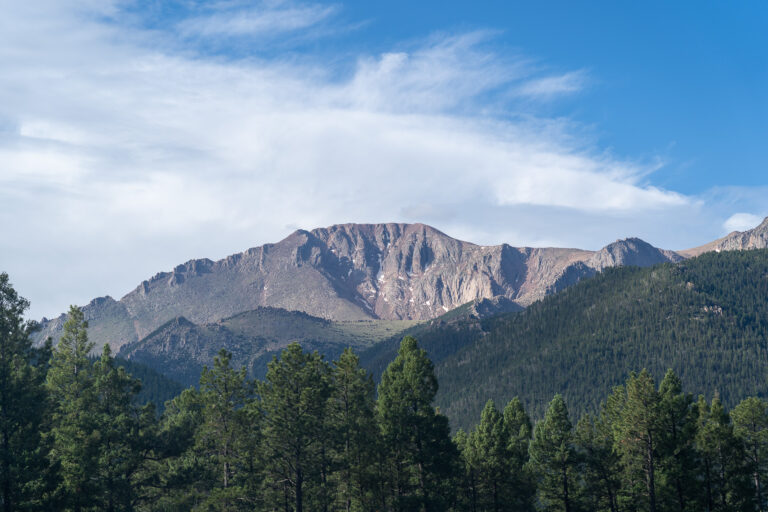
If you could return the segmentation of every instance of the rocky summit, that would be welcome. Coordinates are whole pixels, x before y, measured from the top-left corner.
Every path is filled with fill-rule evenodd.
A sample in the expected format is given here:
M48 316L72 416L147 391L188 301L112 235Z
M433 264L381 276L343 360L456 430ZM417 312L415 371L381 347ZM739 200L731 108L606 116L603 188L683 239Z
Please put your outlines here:
M680 254L686 257L691 257L699 255L703 253L713 251L718 252L728 250L737 250L760 249L768 248L768 217L762 223L753 229L741 232L737 231L732 232L724 237L699 247L681 251Z
M280 242L253 248L218 261L192 260L144 281L118 301L108 297L96 299L82 309L90 323L89 336L98 346L108 342L114 349L143 338L171 319L182 317L195 324L208 324L239 313L267 306L302 312L330 320L401 319L428 320L475 299L502 297L523 307L607 267L621 265L645 266L682 259L678 253L658 249L636 238L616 241L597 252L577 249L513 247L507 244L483 246L455 239L426 224L342 224L310 231L298 230ZM63 315L53 320L45 320L37 336L38 342L49 336L57 338L65 319Z

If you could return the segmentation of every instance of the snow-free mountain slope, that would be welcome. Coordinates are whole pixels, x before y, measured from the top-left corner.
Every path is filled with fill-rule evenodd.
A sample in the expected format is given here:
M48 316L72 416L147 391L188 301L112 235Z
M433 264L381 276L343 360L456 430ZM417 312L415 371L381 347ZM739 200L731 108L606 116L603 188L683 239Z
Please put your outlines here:
M90 336L97 346L108 343L115 349L143 338L171 319L182 317L197 325L209 324L245 311L267 306L302 312L330 320L400 319L423 320L431 319L475 299L503 297L524 307L608 266L629 264L643 266L680 259L675 253L659 250L637 239L618 241L598 252L563 248L518 248L507 245L483 246L455 239L426 224L344 224L308 231L298 230L279 242L250 249L217 261L206 259L192 260L167 272L160 272L117 301L109 297L96 299L83 308L90 323ZM49 336L57 337L66 318L62 316L44 323L37 341Z
M761 224L754 228L743 232L736 231L732 232L724 237L704 245L686 250L678 251L682 256L691 257L699 255L705 252L715 251L718 252L726 250L736 250L759 249L768 248L768 217L766 217Z

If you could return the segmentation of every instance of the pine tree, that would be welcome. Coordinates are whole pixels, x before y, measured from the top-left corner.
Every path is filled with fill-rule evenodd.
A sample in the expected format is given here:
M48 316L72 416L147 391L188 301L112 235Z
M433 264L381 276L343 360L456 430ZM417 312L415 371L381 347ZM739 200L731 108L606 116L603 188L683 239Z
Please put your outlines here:
M698 494L695 461L696 416L693 407L693 399L691 395L682 391L682 382L670 368L659 386L659 466L668 496L667 501L676 505L667 507L681 512L685 512Z
M477 434L473 431L469 435L461 428L454 438L454 444L456 445L460 455L460 463L462 471L458 480L458 489L457 496L458 510L466 510L470 512L476 512L479 510L478 501L478 468L480 463L476 448L477 444L474 439Z
M614 449L612 432L604 414L597 417L585 416L578 422L575 432L575 441L579 455L580 468L585 486L584 492L587 505L589 510L619 512L618 498L621 486L621 481L620 477L621 469L619 458Z
M52 358L51 365L47 375L47 387L52 405L51 428L50 434L52 443L51 461L58 472L59 483L55 493L61 510L79 512L97 509L100 492L98 475L99 463L100 434L98 430L97 397L93 368L88 356L93 346L88 341L86 329L88 325L81 310L73 305L63 328L63 332Z
M397 511L408 510L446 510L455 498L454 480L458 470L458 453L450 438L447 418L436 411L433 405L437 384L432 363L414 338L407 336L402 340L398 355L385 371L378 389L377 416L385 449L388 453L389 481L392 508Z
M615 447L620 456L625 472L625 490L628 494L628 502L635 503L639 500L644 501L649 512L658 511L657 498L658 446L661 439L660 398L651 375L644 369L640 374L631 373L624 387L618 387L607 402L607 413L613 429Z
M573 429L568 414L565 402L560 394L556 394L549 406L544 419L536 424L530 448L530 467L538 479L538 494L547 511L557 511L570 512L576 510L575 503L575 473L577 461L573 443Z
M502 415L490 399L483 410L480 421L475 430L476 435L472 438L480 463L478 468L479 500L481 510L487 510L495 512L502 510L502 505L510 493L508 488L511 481L509 445L509 434Z
M765 508L765 481L764 477L768 463L768 402L756 397L747 397L731 411L731 416L734 426L734 432L744 443L746 456L752 468L752 479L754 487L756 505L759 512L763 512Z
M510 479L509 494L505 498L510 510L521 512L533 510L533 500L535 496L535 484L527 469L527 464L529 456L529 447L533 429L530 419L519 399L515 397L504 407L503 416L504 424L509 436L507 449L509 454Z
M222 511L249 510L253 509L255 498L246 492L248 482L260 476L253 473L257 439L258 425L253 425L250 409L246 406L252 394L252 387L246 376L246 369L235 370L230 367L231 354L223 348L214 359L213 368L204 367L200 380L200 397L203 421L196 430L194 450L206 466L208 479L207 496L200 505L200 509Z
M378 468L380 461L381 448L379 444L377 426L374 419L375 401L375 388L371 376L359 366L359 359L348 347L333 364L332 377L332 393L329 405L328 418L330 429L336 439L335 470L334 484L338 496L336 505L343 511L358 511L373 510L380 501L381 491L378 487Z
M46 445L39 436L43 426L47 402L44 388L45 368L46 361L38 361L47 357L32 349L29 336L35 325L22 319L24 312L29 306L29 302L19 296L10 284L8 274L0 272L0 507L6 512L13 510L26 510L39 505L46 491L42 477L46 462Z
M200 505L204 500L210 487L206 472L209 465L194 449L196 435L204 421L204 407L201 395L196 389L190 388L185 390L178 396L166 403L157 434L155 447L156 457L148 462L146 473L150 491L148 498L149 505L146 509L166 512L186 512Z
M143 486L137 477L152 445L155 417L154 407L149 405L140 410L134 403L135 399L141 388L141 382L133 378L122 368L116 366L109 345L105 345L101 357L94 365L94 384L98 402L95 428L99 435L98 464L98 487L101 492L100 509L109 512L123 512L132 510L139 499Z
M298 344L293 343L284 350L279 358L269 363L265 382L258 384L258 392L263 419L263 441L266 470L267 499L273 507L295 512L306 510L320 511L329 506L323 484L323 449L327 436L327 425L326 416L330 391L329 378L330 368L318 353L305 353Z
M699 412L697 440L697 447L702 459L704 471L704 508L708 511L717 511L748 510L753 509L753 492L750 492L750 467L745 462L744 446L742 441L734 435L733 426L728 415L719 398L715 397L709 407L701 397L697 407Z

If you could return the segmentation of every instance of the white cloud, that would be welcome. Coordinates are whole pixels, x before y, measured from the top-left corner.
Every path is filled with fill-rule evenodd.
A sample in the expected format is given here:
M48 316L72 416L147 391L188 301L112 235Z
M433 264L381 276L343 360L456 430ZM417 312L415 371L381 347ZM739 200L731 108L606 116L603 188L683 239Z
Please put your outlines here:
M764 217L748 213L737 213L732 215L723 223L723 227L729 232L738 231L746 231L759 225L762 221Z
M587 77L584 71L565 72L564 74L533 79L525 83L518 89L518 93L523 96L550 98L558 95L575 93L581 91L587 82Z
M255 8L237 9L214 13L206 16L199 16L184 20L178 26L180 33L186 36L214 37L219 36L243 36L256 37L273 36L286 32L290 32L310 27L326 19L337 10L332 6L311 5L305 6L276 6L262 5Z
M525 59L500 58L487 48L488 33L441 36L381 55L358 55L354 71L344 80L323 62L309 58L293 64L274 59L226 60L174 49L182 43L167 43L175 28L162 35L120 25L120 3L41 1L8 4L0 21L0 199L0 270L8 270L19 291L33 301L32 316L55 315L68 305L108 293L119 297L149 275L194 257L216 258L285 236L288 225L310 228L341 222L421 221L476 242L598 247L620 236L640 235L659 245L699 245L701 232L682 240L674 228L703 218L698 200L648 185L644 176L657 166L621 160L579 142L579 128L566 119L540 119L517 112L510 100L521 88L547 95L572 93L583 76L539 77ZM331 13L319 8L277 2L270 11L226 18L217 11L196 15L187 25L201 34L234 34L265 29L269 16L285 16L269 30L287 31L322 22Z

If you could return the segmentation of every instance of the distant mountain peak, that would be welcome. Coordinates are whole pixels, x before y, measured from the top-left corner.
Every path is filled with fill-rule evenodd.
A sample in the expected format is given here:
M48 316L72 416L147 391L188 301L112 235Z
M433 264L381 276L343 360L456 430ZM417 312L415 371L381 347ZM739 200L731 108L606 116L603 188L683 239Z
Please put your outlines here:
M171 319L183 317L194 325L208 325L241 312L268 306L296 311L331 320L397 319L424 320L432 319L471 301L499 297L521 306L526 306L606 267L617 265L647 265L680 259L674 252L659 250L637 238L619 240L596 252L576 249L544 248L517 248L506 244L483 246L453 238L430 225L399 223L363 224L348 223L310 230L298 229L279 242L252 248L221 260L193 259L144 281L118 301L106 298L83 307L92 327L89 333L97 345L108 343L117 349L124 344L143 338ZM58 337L64 320L64 316L44 323L39 339L49 335Z
M768 216L759 225L754 228L744 231L735 231L730 233L724 237L704 245L690 249L679 251L679 253L687 257L691 257L699 255L705 252L714 251L718 252L726 250L743 250L768 248Z

